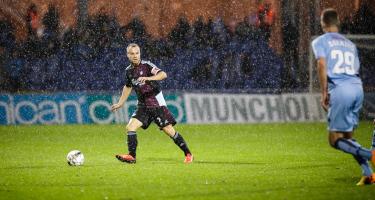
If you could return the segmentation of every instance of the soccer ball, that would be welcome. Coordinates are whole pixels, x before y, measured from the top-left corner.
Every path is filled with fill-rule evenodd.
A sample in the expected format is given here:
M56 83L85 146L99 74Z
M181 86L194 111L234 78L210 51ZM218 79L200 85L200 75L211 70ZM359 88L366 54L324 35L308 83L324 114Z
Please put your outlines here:
M71 166L76 166L83 165L84 161L84 155L78 150L73 150L69 152L67 156L67 163Z

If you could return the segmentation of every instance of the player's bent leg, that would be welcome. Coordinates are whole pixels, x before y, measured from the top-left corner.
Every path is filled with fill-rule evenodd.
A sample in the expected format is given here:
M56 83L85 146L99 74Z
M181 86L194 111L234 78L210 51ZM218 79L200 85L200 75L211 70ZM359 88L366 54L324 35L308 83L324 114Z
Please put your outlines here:
M176 132L172 125L168 125L162 128L162 129L164 133L165 133L170 137L174 137L176 133Z
M346 153L352 154L354 158L360 166L362 170L362 174L363 176L359 182L358 181L357 185L363 185L370 184L374 183L373 174L373 172L367 161L371 157L371 153L369 150L362 148L362 147L356 140L352 139L352 137L353 133L351 132L339 133L341 132L331 132L329 136L329 141L331 145L334 144L334 147L339 150L343 151Z
M131 118L128 123L126 127L126 130L129 131L133 131L135 132L143 125L142 122L135 118Z
M129 154L120 154L116 155L116 157L119 161L133 164L136 163L136 153L137 143L138 145L136 130L137 130L142 126L142 122L135 118L131 118L131 119L126 127L127 135L127 142Z
M192 163L193 161L193 156L188 147L187 144L184 139L180 133L176 132L172 125L167 125L167 126L162 128L162 129L174 142L184 153L185 155L184 163Z
M336 146L335 146L338 139L343 138L344 136L343 134L335 132L329 132L328 137L329 143L331 147L336 148Z
M372 157L372 152L369 150L364 148L354 141L350 139L347 139L345 138L343 133L332 132L334 133L330 133L330 142L331 146L334 142L334 147L337 149L350 154L360 156L365 159L367 160L371 160L373 156Z
M373 184L375 180L375 176L373 172L366 159L362 158L363 157L353 155L354 158L357 162L361 168L362 170L362 176L360 180L357 184L359 186L364 185Z

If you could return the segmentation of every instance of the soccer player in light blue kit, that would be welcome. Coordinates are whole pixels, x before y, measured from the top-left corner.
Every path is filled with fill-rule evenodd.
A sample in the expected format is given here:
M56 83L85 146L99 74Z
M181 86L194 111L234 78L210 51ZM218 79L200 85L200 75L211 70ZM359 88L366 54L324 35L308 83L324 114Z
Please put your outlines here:
M331 146L346 153L352 154L362 169L363 176L357 185L363 185L375 183L375 175L368 163L369 159L374 165L375 161L375 150L369 150L362 147L357 141L352 138L354 131L358 124L359 111L362 107L363 95L362 81L359 77L359 71L360 65L356 46L342 35L338 33L339 27L339 18L336 10L332 9L327 9L322 12L321 19L321 24L324 34L313 40L312 45L314 55L317 61L317 68L321 91L321 104L324 110L328 111L328 120L329 142Z

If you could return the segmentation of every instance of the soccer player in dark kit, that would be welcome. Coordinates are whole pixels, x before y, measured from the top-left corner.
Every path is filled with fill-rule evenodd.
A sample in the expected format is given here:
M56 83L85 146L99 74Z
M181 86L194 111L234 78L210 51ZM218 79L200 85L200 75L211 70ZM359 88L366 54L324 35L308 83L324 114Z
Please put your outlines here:
M134 87L138 100L138 104L135 113L133 114L126 127L127 135L128 154L115 155L117 159L123 162L130 163L136 163L136 149L138 144L136 131L139 128L147 129L150 124L154 122L159 126L162 131L164 131L185 154L185 163L191 163L193 160L193 156L188 147L187 144L181 134L175 131L176 130L172 127L177 123L168 109L161 90L157 81L160 81L167 78L167 74L152 63L148 61L141 60L140 51L140 47L136 44L133 43L128 45L127 50L127 56L131 64L126 69L126 78L125 85L123 88L122 94L118 102L111 106L111 110L115 111L123 106Z

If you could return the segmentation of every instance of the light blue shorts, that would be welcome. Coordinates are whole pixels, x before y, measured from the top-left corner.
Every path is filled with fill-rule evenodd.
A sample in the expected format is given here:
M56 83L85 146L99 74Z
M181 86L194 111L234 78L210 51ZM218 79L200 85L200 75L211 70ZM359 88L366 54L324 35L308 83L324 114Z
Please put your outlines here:
M328 130L338 132L351 132L357 127L359 119L359 112L362 106L364 96L363 91L362 84L355 84L350 82L348 83L344 83L337 86L332 90L330 92L330 106L328 110Z

